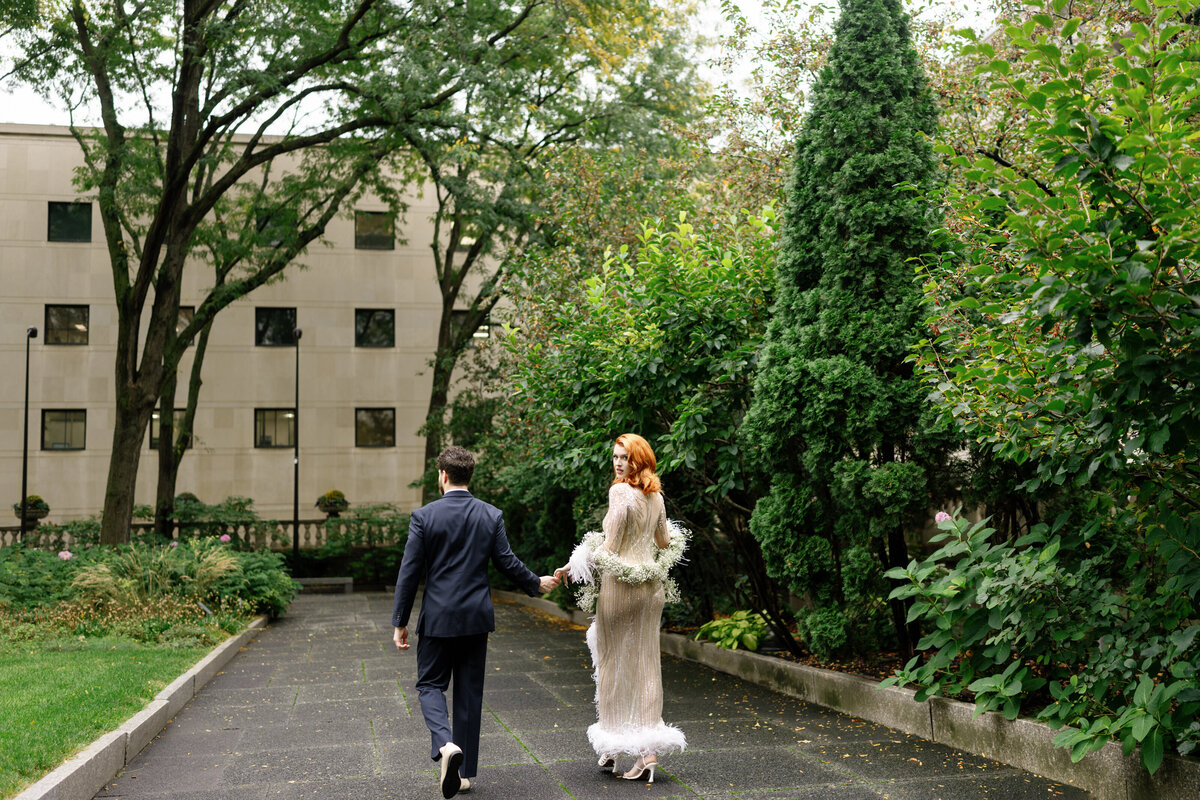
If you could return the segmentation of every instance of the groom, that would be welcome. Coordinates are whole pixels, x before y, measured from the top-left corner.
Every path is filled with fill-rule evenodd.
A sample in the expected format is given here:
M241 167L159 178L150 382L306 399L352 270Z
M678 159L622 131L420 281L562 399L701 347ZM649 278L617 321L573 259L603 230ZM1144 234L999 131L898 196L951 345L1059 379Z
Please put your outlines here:
M477 771L481 713L488 633L495 629L487 567L490 561L530 596L551 591L560 584L554 576L537 576L520 561L510 548L500 510L472 496L467 488L476 465L472 453L454 445L437 456L438 481L443 497L414 511L396 585L392 620L395 646L402 652L410 648L408 625L419 581L424 577L425 587L416 629L418 679L416 685L424 717L432 739L431 758L441 762L440 787L445 799L470 788ZM453 732L449 725L445 693L453 678L454 701Z

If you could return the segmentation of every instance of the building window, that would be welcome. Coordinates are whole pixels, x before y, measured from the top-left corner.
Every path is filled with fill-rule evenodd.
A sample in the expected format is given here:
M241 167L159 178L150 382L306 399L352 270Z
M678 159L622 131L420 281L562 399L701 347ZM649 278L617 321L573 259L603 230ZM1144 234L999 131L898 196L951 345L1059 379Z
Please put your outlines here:
M48 203L48 230L47 237L49 242L91 242L92 206L90 202L52 202Z
M299 224L297 213L294 208L284 206L273 209L258 209L255 213L256 243L260 247L279 248L285 244L294 244L297 238L297 232Z
M355 211L355 249L361 249L394 250L394 220L390 212L377 212Z
M85 450L86 432L86 410L42 410L42 450Z
M156 451L159 445L160 425L160 411L157 410L152 413L151 421L149 427L149 447ZM175 409L173 417L174 434L178 439L178 433L184 419L185 413L185 409ZM191 449L194 436L190 436L185 440L184 449Z
M178 336L194 320L195 310L195 306L180 306L178 312L176 327L176 335Z
M390 348L394 346L394 335L395 313L393 309L355 309L355 346L366 348Z
M46 305L45 310L45 343L49 345L87 345L89 340L89 305Z
M296 415L294 409L286 408L282 409L255 409L255 448L284 448L293 447L295 443L295 429Z
M356 447L393 447L395 443L395 410L391 408L357 408L355 418L355 440Z
M473 333L471 345L477 340L486 339L490 337L490 318L486 318ZM469 312L456 310L452 311L451 324L456 329L461 329L465 323Z
M256 308L256 320L255 343L259 346L296 346L295 334L297 319L296 308L261 308Z

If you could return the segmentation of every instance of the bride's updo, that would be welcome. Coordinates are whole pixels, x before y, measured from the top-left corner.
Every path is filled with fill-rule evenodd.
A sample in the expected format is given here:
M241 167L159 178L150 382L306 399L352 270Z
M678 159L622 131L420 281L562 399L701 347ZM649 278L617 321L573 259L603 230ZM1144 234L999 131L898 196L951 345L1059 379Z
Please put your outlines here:
M622 479L614 478L613 483L625 482L648 494L661 491L661 482L655 471L657 466L656 457L648 441L638 434L627 433L618 436L614 443L626 449L629 465L626 476Z

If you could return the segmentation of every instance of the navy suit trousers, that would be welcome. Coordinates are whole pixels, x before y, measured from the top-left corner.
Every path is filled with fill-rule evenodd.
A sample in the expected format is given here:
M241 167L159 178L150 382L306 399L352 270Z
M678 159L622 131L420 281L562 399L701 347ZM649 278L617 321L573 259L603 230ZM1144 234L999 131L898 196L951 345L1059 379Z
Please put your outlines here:
M477 772L488 633L457 637L419 636L417 647L418 678L416 686L424 718L431 735L431 759L440 760L440 748L450 740L462 749L464 758L460 770L460 777L474 778ZM453 680L453 727L451 731L445 693L451 684Z

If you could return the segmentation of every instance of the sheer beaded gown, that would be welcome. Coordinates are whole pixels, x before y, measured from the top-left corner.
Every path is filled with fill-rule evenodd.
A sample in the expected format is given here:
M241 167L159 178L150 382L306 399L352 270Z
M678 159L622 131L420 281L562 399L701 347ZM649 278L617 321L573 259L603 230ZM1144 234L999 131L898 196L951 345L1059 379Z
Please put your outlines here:
M588 729L589 740L598 756L659 754L683 750L686 744L684 732L662 721L663 698L659 633L665 597L661 579L630 584L609 573L601 573L594 620L586 635L595 670L598 721ZM623 481L609 487L609 507L603 522L604 547L629 566L652 564L658 548L666 548L671 539L661 492L647 494Z

